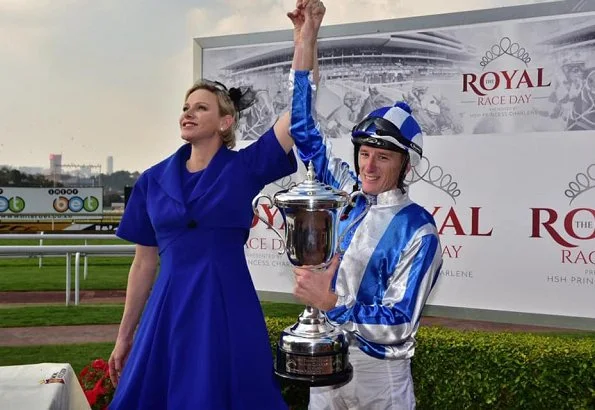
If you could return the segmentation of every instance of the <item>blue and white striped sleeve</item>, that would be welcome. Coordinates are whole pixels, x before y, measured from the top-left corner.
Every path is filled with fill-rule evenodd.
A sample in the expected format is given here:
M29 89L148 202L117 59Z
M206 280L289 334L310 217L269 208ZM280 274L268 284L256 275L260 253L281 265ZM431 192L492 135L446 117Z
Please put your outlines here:
M314 117L314 111L316 88L310 71L291 70L289 83L292 95L290 112L291 118L290 132L296 145L300 159L307 165L312 160L319 181L339 189L351 188L357 180L356 176L349 168L349 164L336 157L332 154L330 141L323 137Z
M340 297L336 307L327 312L327 316L332 323L370 342L386 345L397 345L405 341L415 332L424 306L441 268L442 260L438 234L421 229L404 251L397 265L389 279L383 298L374 304L363 304L350 295Z

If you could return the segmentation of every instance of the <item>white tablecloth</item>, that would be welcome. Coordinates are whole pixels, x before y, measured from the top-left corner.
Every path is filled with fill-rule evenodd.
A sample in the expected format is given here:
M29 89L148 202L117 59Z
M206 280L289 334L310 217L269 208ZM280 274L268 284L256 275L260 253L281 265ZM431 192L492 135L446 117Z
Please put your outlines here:
M10 366L0 367L0 409L6 410L91 410L74 371L69 363L41 363L39 364Z

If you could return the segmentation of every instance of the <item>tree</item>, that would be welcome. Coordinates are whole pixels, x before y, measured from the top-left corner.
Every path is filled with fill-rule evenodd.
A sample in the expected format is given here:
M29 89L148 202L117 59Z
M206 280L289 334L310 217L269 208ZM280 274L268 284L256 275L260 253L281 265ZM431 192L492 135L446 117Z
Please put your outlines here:
M19 170L2 167L0 170L0 186L31 187L53 187L54 185L53 181L46 179L45 175L37 174L33 175L20 172ZM61 184L55 184L58 186L64 186Z
M104 194L112 193L116 193L124 197L124 190L125 186L132 186L136 181L140 175L139 171L131 173L127 171L118 171L109 175L101 174L99 178L100 178L101 184L104 188Z

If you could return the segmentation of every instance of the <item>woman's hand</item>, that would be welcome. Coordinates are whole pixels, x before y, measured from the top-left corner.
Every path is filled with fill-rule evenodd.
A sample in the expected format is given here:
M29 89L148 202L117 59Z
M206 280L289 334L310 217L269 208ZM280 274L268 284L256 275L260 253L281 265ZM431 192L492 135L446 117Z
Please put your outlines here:
M108 362L109 368L109 374L113 385L116 386L118 384L121 372L124 366L130 352L132 345L132 340L121 338L117 338L115 346L111 354Z

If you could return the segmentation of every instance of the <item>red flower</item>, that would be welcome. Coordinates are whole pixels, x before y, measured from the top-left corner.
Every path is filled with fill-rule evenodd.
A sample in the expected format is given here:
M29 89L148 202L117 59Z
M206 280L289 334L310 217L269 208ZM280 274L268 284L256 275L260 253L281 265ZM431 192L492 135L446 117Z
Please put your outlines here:
M93 410L106 410L113 397L115 390L109 377L109 364L104 360L100 358L93 361L88 365L83 368L79 375L79 381L82 387L86 397L90 405Z
M107 362L106 362L102 359L98 359L94 360L92 365L94 369L97 369L106 370L109 368Z
M85 391L85 395L90 405L92 406L96 403L97 399L97 394L95 391L91 390L92 391Z
M92 391L97 395L101 395L106 393L106 391L103 387L103 383L105 379L105 377L103 377L99 380L98 380L94 387Z

